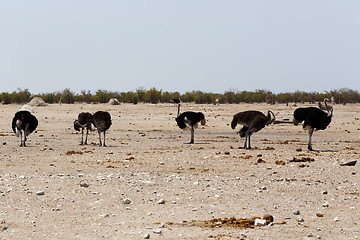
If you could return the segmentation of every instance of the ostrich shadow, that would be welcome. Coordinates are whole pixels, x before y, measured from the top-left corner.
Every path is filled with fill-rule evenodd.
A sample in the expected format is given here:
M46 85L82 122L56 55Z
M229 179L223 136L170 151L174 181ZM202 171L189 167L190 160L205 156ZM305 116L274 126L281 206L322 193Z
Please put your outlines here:
M339 150L313 150L309 152L333 152L336 153L334 152L339 152Z
M195 145L206 144L211 144L206 142L201 142L191 143L187 142L189 143L182 143L185 144L190 145L194 145L197 144Z

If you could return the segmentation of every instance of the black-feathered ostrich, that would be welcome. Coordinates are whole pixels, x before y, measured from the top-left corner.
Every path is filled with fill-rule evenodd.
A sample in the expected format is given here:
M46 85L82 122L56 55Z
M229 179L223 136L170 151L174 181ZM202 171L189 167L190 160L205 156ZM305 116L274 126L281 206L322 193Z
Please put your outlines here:
M94 113L93 118L93 123L96 128L97 128L99 136L99 146L106 146L105 141L105 133L110 127L112 123L111 121L111 117L109 113L105 111L98 111ZM101 136L101 132L103 132L104 138L103 144L102 145Z
M242 129L238 132L241 138L245 137L245 141L244 146L245 149L251 149L250 140L251 135L255 132L259 131L267 125L272 124L275 120L275 114L270 110L268 110L268 113L266 117L262 112L250 110L251 111L248 111L240 112L234 115L231 124L232 129L234 129L238 125L236 124L243 125Z
M299 123L304 122L303 127L304 129L309 131L308 150L311 151L315 151L312 149L311 140L314 130L325 130L330 123L332 118L333 110L330 111L327 102L329 102L329 99L325 98L324 100L325 106L327 112L315 107L297 108L294 112L294 117L293 121L294 125L298 125Z
M87 112L82 112L78 115L78 119L74 121L74 128L76 131L80 131L81 128L81 132L82 136L81 143L79 144L83 145L83 144L87 145L87 141L88 135L89 130L95 130L93 123L93 116L91 113ZM86 135L85 142L84 144L83 137L84 130L86 127Z
M20 142L21 142L20 146L26 146L26 142L27 136L31 134L37 127L38 126L38 122L37 118L28 111L24 110L19 110L21 111L16 112L14 117L12 121L12 128L17 137L21 136L20 137ZM22 138L22 134L24 134L24 138Z
M188 127L190 128L191 132L191 139L189 143L189 144L193 144L194 142L194 128L197 128L199 122L202 124L200 125L205 125L206 123L205 117L203 113L201 112L194 112L190 111L184 112L180 114L180 109L181 103L178 103L178 109L177 118L175 119L179 128L184 129L185 129Z

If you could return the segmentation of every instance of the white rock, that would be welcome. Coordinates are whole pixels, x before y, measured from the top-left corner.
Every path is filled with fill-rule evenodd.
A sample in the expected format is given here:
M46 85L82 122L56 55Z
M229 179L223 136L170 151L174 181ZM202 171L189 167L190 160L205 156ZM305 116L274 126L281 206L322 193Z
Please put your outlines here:
M145 234L143 235L144 239L150 239L150 234Z
M123 204L130 204L131 202L132 201L128 198L127 198L123 200Z
M154 230L153 228L153 233L157 234L161 234L162 233L162 229L159 229L155 228Z
M266 224L266 220L264 219L255 219L254 224L256 226L265 226Z
M313 237L313 235L314 234L310 233L306 236L309 237Z
M339 217L335 217L334 220L335 222L339 222L340 221Z
M300 215L300 211L298 210L296 210L292 213L295 215Z
M165 204L166 201L164 199L160 199L158 202L158 204Z
M299 217L298 220L298 222L304 222L305 220L303 218Z
M44 191L38 191L37 190L36 195L44 195L45 194Z

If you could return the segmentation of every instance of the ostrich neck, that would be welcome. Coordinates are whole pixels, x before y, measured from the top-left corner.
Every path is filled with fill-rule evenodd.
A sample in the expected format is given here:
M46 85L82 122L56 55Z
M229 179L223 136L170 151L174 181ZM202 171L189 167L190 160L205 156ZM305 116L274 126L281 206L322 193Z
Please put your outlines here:
M327 102L326 98L325 101L324 101L327 112L328 116L331 116L332 115L329 110L327 103Z
M177 118L180 114L180 104L178 104L178 107Z

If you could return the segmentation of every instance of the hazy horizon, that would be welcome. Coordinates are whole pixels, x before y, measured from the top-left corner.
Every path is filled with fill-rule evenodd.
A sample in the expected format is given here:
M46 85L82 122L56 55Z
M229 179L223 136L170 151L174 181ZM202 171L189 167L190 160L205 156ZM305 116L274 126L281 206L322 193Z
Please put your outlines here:
M21 1L1 1L0 6L0 30L2 34L0 41L0 92L9 92L26 89L35 94L61 91L67 88L79 94L84 89L95 93L98 89L121 92L134 91L139 88L149 89L153 87L159 90L184 93L195 90L214 93L223 93L229 90L247 91L268 90L275 93L300 91L311 92L324 92L344 88L360 90L360 13L360 2L354 0L346 1L321 0L317 1L258 1L232 0L219 2L214 0L188 1L116 1L112 0L98 1L50 1L36 0L31 2Z

